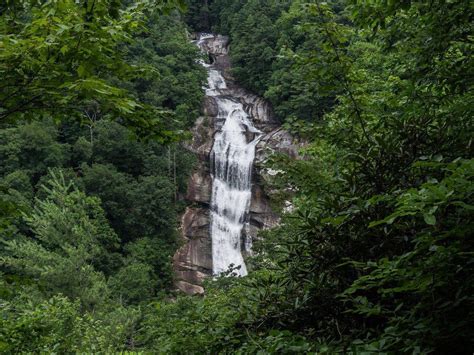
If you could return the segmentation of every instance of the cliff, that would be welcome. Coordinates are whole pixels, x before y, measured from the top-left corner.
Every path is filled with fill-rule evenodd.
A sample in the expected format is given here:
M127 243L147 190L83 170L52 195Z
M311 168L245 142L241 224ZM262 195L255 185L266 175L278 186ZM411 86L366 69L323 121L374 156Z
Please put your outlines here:
M190 203L181 219L180 230L183 244L174 257L175 284L178 289L189 294L202 294L204 290L201 284L204 278L212 275L213 266L212 257L212 242L210 230L210 205L212 194L212 179L210 165L210 155L214 142L214 136L222 127L224 122L219 117L218 107L215 96L207 95L203 103L203 116L197 120L192 130L192 140L187 143L187 148L196 154L198 162L189 180L186 200ZM296 157L299 146L287 131L283 130L279 125L268 102L240 87L233 79L230 73L229 42L227 37L219 35L215 36L207 36L200 44L204 52L208 53L210 63L225 79L226 87L220 90L220 94L240 103L255 127L260 131L258 143L255 148L255 157L252 175L251 196L250 204L241 237L242 252L244 256L259 230L273 227L279 223L279 217L271 208L269 201L269 192L264 189L264 181L269 176L265 169L264 164L269 155L275 152L283 153ZM249 130L245 132L248 141L254 140L255 132Z

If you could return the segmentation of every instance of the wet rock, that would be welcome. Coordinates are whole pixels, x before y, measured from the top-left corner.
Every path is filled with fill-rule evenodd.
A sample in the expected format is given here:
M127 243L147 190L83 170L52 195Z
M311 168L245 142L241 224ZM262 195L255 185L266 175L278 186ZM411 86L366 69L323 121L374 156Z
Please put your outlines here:
M235 90L235 94L243 104L246 111L252 119L253 122L256 127L263 132L267 133L278 127L279 123L276 119L270 104L265 100L240 88Z
M177 281L176 283L176 287L180 290L189 295L203 295L204 293L204 287L200 286L183 281Z
M207 116L202 116L197 119L194 126L191 131L192 135L192 139L185 143L185 147L189 150L197 155L198 159L202 162L207 162L209 154L212 148L214 131L213 127L213 123L210 122L211 118ZM207 164L203 164L204 167Z
M245 136L247 144L253 141L256 137L256 133L254 132L248 131L248 129L245 133Z
M215 97L207 96L203 103L203 117L198 118L192 130L193 139L186 144L189 150L197 154L198 162L189 180L186 199L191 206L198 205L202 207L188 207L182 217L181 228L183 245L176 253L173 259L175 275L175 284L178 289L189 294L201 294L205 291L202 286L203 279L212 275L212 242L210 234L210 214L209 207L212 191L212 180L209 167L209 157L213 146L215 133L223 127L224 119L219 114ZM242 232L242 249L244 257L250 255L249 248L260 230L275 227L279 222L279 216L272 209L269 196L274 192L265 189L265 183L277 172L271 171L264 166L270 155L277 152L287 154L292 157L299 158L298 152L301 146L288 132L280 128L270 104L263 99L238 86L230 74L229 39L224 36L210 36L203 44L210 56L213 67L220 71L226 80L227 88L219 89L219 95L240 103L252 121L253 125L264 134L256 146L253 176L252 194L248 216ZM257 138L257 133L244 126L247 143Z
M228 53L229 36L217 35L212 38L212 40L204 41L203 44L203 50L215 56L220 56L227 55Z
M257 178L263 183L272 179L275 175L283 172L270 169L265 166L265 164L270 156L275 153L288 155L290 157L294 159L305 159L300 153L301 148L305 147L305 143L297 141L289 132L281 128L277 128L262 137L256 147L256 151L254 165Z
M203 109L204 113L206 116L215 117L218 115L218 108L217 103L214 97L207 96L204 100Z
M212 187L212 179L207 168L203 164L199 164L189 179L188 184L186 199L189 201L193 201L198 202L205 204L209 204L211 199Z
M299 150L304 146L304 142L300 142L296 141L294 137L287 131L281 128L276 128L263 136L260 141L257 145L256 150L256 163L263 163L267 159L269 155L276 152L285 154L291 157L296 159L300 159Z
M250 223L255 226L257 226L262 229L268 229L278 225L279 220L279 216L274 212L270 204L270 200L268 196L264 190L262 186L255 184L252 189L252 196L249 210L250 218Z
M209 224L209 210L205 208L195 207L188 207L185 212L183 216L181 221L182 225L182 234L185 238L194 240L200 238L204 239L208 239L209 233L208 234Z
M183 243L182 247L178 249L173 258L174 271L175 277L175 286L180 290L189 294L202 294L204 291L201 285L204 278L212 274L212 242L209 235L209 210L202 208L188 207L185 212L181 220L181 236Z

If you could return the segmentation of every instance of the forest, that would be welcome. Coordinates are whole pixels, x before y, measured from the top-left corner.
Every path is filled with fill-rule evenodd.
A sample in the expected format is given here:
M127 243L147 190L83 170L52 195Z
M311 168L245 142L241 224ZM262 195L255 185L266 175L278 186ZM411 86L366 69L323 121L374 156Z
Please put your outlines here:
M473 3L463 0L2 0L0 7L0 353L319 354L472 354L474 350L474 118ZM187 206L186 191L197 157L186 148L195 121L201 116L207 75L201 62L207 59L192 41L198 32L228 35L232 75L243 88L269 101L280 126L304 143L299 159L274 153L264 164L276 173L264 188L274 191L272 207L282 217L278 227L260 231L246 260L248 276L215 275L204 282L205 295L190 296L176 290L172 260L181 243L179 221Z

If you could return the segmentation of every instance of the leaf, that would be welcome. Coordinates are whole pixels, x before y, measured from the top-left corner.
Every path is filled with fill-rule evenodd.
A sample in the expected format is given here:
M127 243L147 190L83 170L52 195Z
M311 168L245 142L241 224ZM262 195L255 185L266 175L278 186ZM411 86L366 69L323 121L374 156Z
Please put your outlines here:
M424 221L429 225L435 225L436 223L436 217L432 214L427 213L423 214Z
M77 68L77 72L80 78L85 77L86 71L86 67L82 64Z

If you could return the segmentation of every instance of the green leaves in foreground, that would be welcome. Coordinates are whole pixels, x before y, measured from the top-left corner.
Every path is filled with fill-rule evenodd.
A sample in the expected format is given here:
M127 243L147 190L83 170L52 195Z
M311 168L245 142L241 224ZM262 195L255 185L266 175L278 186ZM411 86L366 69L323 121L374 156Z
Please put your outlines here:
M437 223L436 214L442 214L438 210L450 205L454 208L461 208L467 212L474 210L474 206L468 204L463 201L469 194L473 182L474 174L474 163L472 160L464 161L460 160L447 165L439 163L427 163L421 162L415 165L417 167L429 167L431 166L442 167L445 172L452 174L440 182L434 179L422 185L417 189L410 189L397 198L396 211L382 220L370 223L369 227L374 227L383 224L392 224L398 219L409 216L421 216L426 224L433 226Z
M0 14L0 76L2 80L0 94L0 122L13 121L51 116L58 120L73 117L80 120L85 120L92 107L100 117L120 117L140 134L167 141L174 139L172 132L165 132L165 123L171 113L139 101L130 91L112 84L111 79L130 80L144 74L142 68L128 63L125 59L127 45L138 31L144 31L145 11L154 11L167 9L176 2L168 1L164 4L148 1L133 2L130 6L126 6L120 1L111 0L99 1L84 0L80 1L65 0L57 2L49 1L40 3L24 1L19 5L7 4Z
M468 341L472 327L472 312L474 301L474 277L471 270L474 260L472 233L474 226L474 196L472 188L474 181L474 160L462 160L442 166L448 175L439 182L432 181L410 190L398 197L395 212L383 220L372 224L373 228L382 223L397 224L398 233L409 235L411 231L418 230L411 238L412 249L394 258L382 258L375 262L353 264L364 274L342 293L342 297L352 308L350 312L381 321L383 330L378 341L382 342L385 350L399 350L411 352L416 339L424 339L426 343L437 344L434 348L441 348L454 341L458 350L469 348Z

